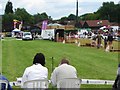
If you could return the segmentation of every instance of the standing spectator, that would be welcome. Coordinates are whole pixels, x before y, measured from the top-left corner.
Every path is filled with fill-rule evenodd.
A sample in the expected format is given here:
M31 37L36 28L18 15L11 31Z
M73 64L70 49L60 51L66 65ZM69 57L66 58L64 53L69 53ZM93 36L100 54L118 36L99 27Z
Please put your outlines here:
M77 78L77 72L75 68L76 67L74 67L70 65L69 66L69 61L67 59L63 58L61 61L59 66L55 68L52 74L51 75L51 81L53 86L56 86L58 81L65 78Z
M92 37L92 41L91 45L94 47L96 47L96 36L95 33Z
M26 81L32 80L43 79L47 79L48 77L48 70L45 66L45 56L41 53L37 53L34 58L33 63L33 65L29 67L26 68L22 77L22 82L20 83L22 83L21 87L24 88L23 83ZM28 89L30 87L29 85Z
M102 36L99 32L96 38L97 40L97 48L99 49L102 43L103 36L102 38Z
M110 33L109 31L107 40L108 42L109 50L112 49L113 49L112 43L113 41L113 35L111 31Z
M107 37L105 37L104 40L104 49L106 49L107 45Z
M6 80L8 82L8 86L7 90L12 90L12 87L11 87L9 82L6 77L0 74L0 80ZM1 86L0 84L1 89L0 87L1 90L6 90L5 87L5 85L3 84Z
M120 63L118 66L117 75L115 81L113 85L113 89L116 90L120 90Z

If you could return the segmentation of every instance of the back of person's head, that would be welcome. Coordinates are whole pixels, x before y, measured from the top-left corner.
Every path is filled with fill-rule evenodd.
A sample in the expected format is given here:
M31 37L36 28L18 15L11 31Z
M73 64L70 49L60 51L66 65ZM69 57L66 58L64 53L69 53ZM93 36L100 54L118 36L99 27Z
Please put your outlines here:
M69 66L69 61L65 58L63 58L60 63L61 64L68 64Z
M37 53L34 58L33 63L34 64L42 64L40 65L45 66L45 56L41 53Z

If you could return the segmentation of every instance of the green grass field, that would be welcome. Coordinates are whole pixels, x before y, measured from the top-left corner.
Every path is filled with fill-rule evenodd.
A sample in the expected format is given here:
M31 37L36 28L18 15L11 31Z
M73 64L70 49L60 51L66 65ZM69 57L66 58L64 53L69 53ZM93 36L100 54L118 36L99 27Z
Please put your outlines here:
M94 47L78 47L74 44L65 44L58 42L54 42L46 40L38 40L28 41L16 40L11 38L7 38L2 41L2 74L6 76L9 80L10 81L16 81L16 77L21 77L26 67L32 65L33 58L34 56L37 52L43 52L46 58L46 67L48 68L49 72L49 77L48 77L50 80L50 76L52 71L51 65L52 61L51 57L54 57L54 67L56 67L59 63L62 58L65 57L69 59L70 59L70 64L76 67L76 68L78 72L78 77L82 79L97 79L114 80L116 76L116 72L118 64L118 53L116 52L106 52L102 49L98 49ZM84 85L82 85L83 89L85 87L92 87L92 86ZM105 87L112 87L110 86L102 86ZM93 85L94 88L96 85ZM101 84L100 87L102 87Z

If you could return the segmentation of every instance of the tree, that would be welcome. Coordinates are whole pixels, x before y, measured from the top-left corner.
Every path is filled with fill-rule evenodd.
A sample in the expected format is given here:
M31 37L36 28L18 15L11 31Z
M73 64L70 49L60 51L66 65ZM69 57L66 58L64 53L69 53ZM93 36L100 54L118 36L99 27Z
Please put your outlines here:
M5 8L5 14L13 13L13 9L12 2L8 1Z
M102 6L95 12L94 13L90 13L82 15L79 17L81 20L98 20L96 19L105 20L109 20L111 22L120 22L120 16L119 18L120 14L120 11L119 13L120 9L120 4L118 3L119 4L114 4L114 2L103 2Z
M77 17L73 14L71 14L68 16L68 20L75 20L76 18Z
M116 12L115 8L116 10L116 4L115 6L114 2L103 2L103 6L99 8L97 12L100 14L100 18L102 19L106 19L113 22L114 21L116 20L115 15L116 17L115 13L116 14L115 10Z
M2 30L7 32L11 32L13 29L13 24L14 14L10 13L8 14L4 14L2 18Z
M119 13L120 9L120 5L119 2L116 6L116 12L117 22L120 23L120 11Z
M48 19L52 20L53 19L44 12L43 13L39 14L41 13L38 13L33 16L34 18L35 23L42 22L44 20L48 20Z
M44 20L48 20L48 15L44 12L42 13L41 14L41 20L43 21Z
M34 24L34 20L33 16L29 14L26 10L27 9L21 8L17 8L15 11L15 17L17 17L13 19L19 19L17 20L23 21L24 25L29 25Z
M60 22L60 24L65 25L68 23L65 21L68 21L68 18L67 17L63 17L59 20Z
M99 14L95 12L93 13L91 13L85 14L78 18L80 18L80 20L95 20L99 19Z

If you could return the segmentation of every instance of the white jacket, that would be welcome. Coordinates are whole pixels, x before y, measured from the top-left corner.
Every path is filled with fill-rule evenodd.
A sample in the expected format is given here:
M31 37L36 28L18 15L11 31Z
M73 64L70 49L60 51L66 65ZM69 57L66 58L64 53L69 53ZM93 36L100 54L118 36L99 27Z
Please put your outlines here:
M56 86L58 81L64 78L77 78L77 73L76 69L72 66L67 64L63 64L55 68L51 76L51 81L53 86Z
M43 79L47 79L48 77L48 69L47 68L42 66L41 64L36 64L38 65L33 64L32 66L26 68L22 77L21 86L22 88L26 87L22 84L26 81L32 80ZM29 87L28 86L28 88L29 88Z

